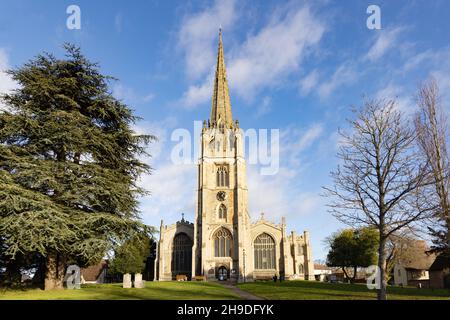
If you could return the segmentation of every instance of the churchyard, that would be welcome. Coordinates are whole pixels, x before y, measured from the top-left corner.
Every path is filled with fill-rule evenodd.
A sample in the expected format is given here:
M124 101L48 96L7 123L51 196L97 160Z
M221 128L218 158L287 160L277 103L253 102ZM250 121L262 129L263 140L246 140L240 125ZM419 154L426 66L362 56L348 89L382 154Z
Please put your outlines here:
M159 300L231 300L242 299L240 295L219 283L213 282L183 282L170 281L166 282L146 282L143 289L132 288L128 289L122 288L122 284L81 285L81 289L66 289L46 291L38 289L14 290L9 289L0 291L0 300L57 300L61 299L76 300ZM376 292L368 289L364 284L327 283L311 281L286 281L281 283L267 282L258 282L237 284L237 288L264 299L275 300L376 300ZM390 286L388 290L388 300L450 300L450 290L442 290L420 289L409 287L402 288Z

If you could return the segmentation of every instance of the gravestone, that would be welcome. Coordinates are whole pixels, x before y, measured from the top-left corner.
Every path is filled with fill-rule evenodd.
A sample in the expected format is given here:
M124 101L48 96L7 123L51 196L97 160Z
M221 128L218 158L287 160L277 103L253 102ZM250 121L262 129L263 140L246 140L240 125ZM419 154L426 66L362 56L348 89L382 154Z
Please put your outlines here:
M142 274L140 273L136 273L134 277L134 287L137 288L143 288Z
M132 286L131 278L131 274L127 273L123 275L123 288L131 288Z

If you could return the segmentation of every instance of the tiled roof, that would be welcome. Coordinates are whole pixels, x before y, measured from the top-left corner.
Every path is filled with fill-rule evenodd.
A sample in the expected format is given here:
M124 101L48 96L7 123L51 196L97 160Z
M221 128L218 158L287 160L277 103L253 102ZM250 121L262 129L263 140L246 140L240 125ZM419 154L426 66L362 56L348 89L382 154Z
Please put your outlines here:
M88 266L87 268L82 268L81 270L81 274L83 277L85 281L96 281L99 276L103 270L104 268L108 266L108 262L104 260L101 261L101 262L95 265Z

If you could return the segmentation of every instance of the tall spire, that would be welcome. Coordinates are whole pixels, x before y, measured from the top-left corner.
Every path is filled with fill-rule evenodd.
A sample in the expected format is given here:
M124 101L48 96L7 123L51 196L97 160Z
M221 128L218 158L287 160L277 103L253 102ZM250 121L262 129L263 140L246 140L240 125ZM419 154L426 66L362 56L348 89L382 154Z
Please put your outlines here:
M227 81L226 76L226 70L225 66L223 45L222 38L222 30L220 27L219 32L219 43L218 48L217 63L214 82L214 90L212 100L212 105L210 121L212 126L222 126L226 128L233 128L233 122L231 108L231 104L229 94L229 90Z

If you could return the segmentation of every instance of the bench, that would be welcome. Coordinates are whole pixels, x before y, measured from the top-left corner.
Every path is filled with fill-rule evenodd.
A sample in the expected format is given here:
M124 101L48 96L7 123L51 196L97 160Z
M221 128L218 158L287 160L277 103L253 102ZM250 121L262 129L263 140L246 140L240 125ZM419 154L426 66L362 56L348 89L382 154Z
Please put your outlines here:
M206 281L206 277L204 276L196 276L194 277L195 281Z

